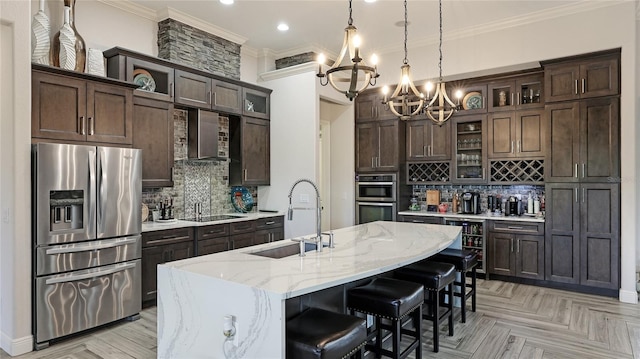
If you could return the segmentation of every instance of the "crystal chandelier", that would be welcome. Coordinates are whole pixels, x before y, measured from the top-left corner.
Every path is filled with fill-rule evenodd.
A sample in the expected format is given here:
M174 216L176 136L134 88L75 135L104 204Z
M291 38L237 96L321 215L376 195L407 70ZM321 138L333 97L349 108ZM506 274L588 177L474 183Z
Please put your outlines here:
M407 57L407 38L408 32L407 27L408 23L407 18L407 1L404 1L404 56L403 64L401 67L401 76L396 88L392 94L388 98L389 88L385 85L382 90L384 95L383 104L387 105L391 112L403 120L408 120L414 115L418 114L423 108L425 101L424 95L418 91L411 79L410 68Z
M316 76L318 77L322 86L329 84L337 91L346 95L351 101L362 91L366 89L369 85L375 86L376 80L379 76L377 72L377 58L374 54L371 59L372 66L367 66L361 57L359 49L361 44L360 37L356 34L357 30L353 25L352 12L352 0L349 0L349 14L348 25L345 29L345 35L343 45L338 57L331 67L325 72L322 71L322 66L325 62L325 58L323 54L318 55L318 72Z
M439 0L439 76L439 80L435 87L434 97L430 101L425 107L425 113L434 123L441 125L447 121L458 109L458 106L453 103L448 96L445 87L445 83L443 82L442 71L442 0ZM433 87L432 83L427 83L426 87L427 97L427 101L429 98L429 94Z

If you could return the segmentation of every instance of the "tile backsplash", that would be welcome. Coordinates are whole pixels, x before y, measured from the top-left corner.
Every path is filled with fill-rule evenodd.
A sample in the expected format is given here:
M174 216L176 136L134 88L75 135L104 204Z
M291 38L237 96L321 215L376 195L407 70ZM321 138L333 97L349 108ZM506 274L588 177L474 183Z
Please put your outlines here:
M187 134L187 111L176 109L174 113L174 186L162 188L143 188L142 198L144 203L148 205L150 209L154 209L159 202L165 199L172 198L174 207L174 217L181 219L195 217L195 203L200 203L203 216L233 212L235 211L231 203L230 187L228 183L229 163L228 157L229 149L229 117L219 116L219 154L222 159L210 160L189 160L187 155L188 151ZM257 187L247 187L254 197L254 208L257 208Z

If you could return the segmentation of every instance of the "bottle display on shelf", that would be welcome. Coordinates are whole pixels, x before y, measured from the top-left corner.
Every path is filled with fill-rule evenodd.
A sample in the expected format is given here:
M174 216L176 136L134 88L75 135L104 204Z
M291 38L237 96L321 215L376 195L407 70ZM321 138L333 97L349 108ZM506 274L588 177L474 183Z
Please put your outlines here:
M485 235L486 231L484 220L467 220L465 219L461 220L449 218L445 218L445 224L449 225L462 226L462 248L464 249L471 250L477 253L479 263L478 272L482 273L486 273L486 265L484 259L485 245L486 239Z
M457 177L461 179L467 178L472 179L480 179L484 178L482 157L483 158L482 150L483 146L482 141L482 121L476 121L456 124L456 155Z

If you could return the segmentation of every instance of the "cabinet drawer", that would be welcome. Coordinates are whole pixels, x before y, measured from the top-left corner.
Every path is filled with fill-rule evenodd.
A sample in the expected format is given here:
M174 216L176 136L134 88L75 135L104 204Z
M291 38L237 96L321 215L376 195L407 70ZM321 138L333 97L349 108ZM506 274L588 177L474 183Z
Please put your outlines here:
M254 232L256 228L255 225L256 225L255 220L249 220L251 221L247 221L235 222L229 223L230 233L231 235L243 233Z
M413 216L403 215L405 216L400 216L399 221L402 222L420 223L433 224L442 224L442 218L440 217L422 216Z
M544 235L544 223L517 222L515 221L490 221L490 231L497 232L524 233L531 234L535 234Z
M148 247L171 244L183 242L192 240L192 227L182 228L176 229L147 232L142 233L142 248Z
M219 225L214 225L198 227L196 229L196 239L197 241L221 237L225 237L229 236L229 224L217 224Z
M247 247L254 245L254 238L255 232L250 232L252 233L246 233L234 235L229 238L230 245L230 249L235 249Z
M284 216L277 216L279 217L274 217L262 218L255 220L255 228L256 230L267 229L277 227L283 227L284 225Z
M214 238L203 240L199 240L197 244L197 254L198 256L227 251L229 248L229 237L217 237L219 238Z

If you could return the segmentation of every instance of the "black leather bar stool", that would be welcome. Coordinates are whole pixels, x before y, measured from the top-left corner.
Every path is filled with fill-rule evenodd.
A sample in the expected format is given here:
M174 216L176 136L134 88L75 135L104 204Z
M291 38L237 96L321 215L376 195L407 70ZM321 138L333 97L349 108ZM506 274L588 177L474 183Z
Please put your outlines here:
M337 313L316 308L311 308L286 322L286 358L297 359L338 359L347 358L353 355L357 358L363 358L363 348L366 342L367 336L366 320L350 315Z
M477 275L476 271L478 263L478 255L475 251L462 249L453 249L447 248L439 253L429 258L429 260L453 264L461 276L460 282L456 281L453 284L459 287L459 291L454 291L454 296L461 297L461 322L466 323L466 300L471 297L472 307L472 311L476 312L476 279ZM467 272L471 271L471 284L466 283L467 273Z
M368 284L348 290L347 295L347 306L352 313L357 312L373 315L375 319L376 330L369 334L368 340L375 339L375 345L367 344L367 349L372 350L378 358L382 355L397 359L406 358L414 349L416 359L422 359L421 330L422 305L424 296L424 289L422 285L410 282L390 278L378 277ZM382 348L383 330L390 331L392 335L392 351ZM400 344L402 334L410 336L414 339L405 349L401 351ZM412 319L413 329L403 328L403 320L408 317Z
M411 281L419 283L424 286L426 293L424 296L423 315L423 319L431 320L433 324L434 353L439 351L439 327L442 320L448 316L449 336L454 335L453 316L453 283L455 281L456 273L454 265L447 263L436 262L428 260L419 262L396 270L393 275L399 279ZM440 302L440 297L441 291L445 291L449 298L448 302L445 307L441 307Z

